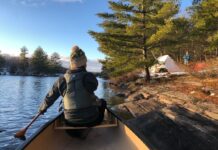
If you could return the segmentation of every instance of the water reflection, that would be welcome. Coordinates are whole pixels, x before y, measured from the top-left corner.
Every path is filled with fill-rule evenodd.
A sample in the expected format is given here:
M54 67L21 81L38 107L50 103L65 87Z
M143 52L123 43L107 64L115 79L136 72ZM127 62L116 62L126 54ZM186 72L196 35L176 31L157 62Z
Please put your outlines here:
M38 108L45 96L50 89L57 78L55 77L31 77L9 76L0 76L0 150L11 150L16 148L22 141L14 138L13 136L18 130L26 125L38 111ZM41 126L46 122L52 118L57 114L58 106L61 99L58 99L54 104L48 111L45 115L39 118L33 125L27 133L27 138L32 134ZM101 79L97 79L99 80L99 85L97 91L95 92L98 97L107 99L111 93L111 91L107 89L107 82Z
M95 93L99 98L103 98L107 100L112 96L113 96L113 94L112 90L108 88L108 81L107 80L99 79L98 78L98 82L99 82L97 91Z

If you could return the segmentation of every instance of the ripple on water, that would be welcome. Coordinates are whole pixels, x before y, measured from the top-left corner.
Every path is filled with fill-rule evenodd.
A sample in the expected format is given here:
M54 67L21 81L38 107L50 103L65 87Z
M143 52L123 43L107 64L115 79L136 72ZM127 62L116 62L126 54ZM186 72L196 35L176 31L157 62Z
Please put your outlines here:
M31 77L9 76L0 76L0 84L1 82L0 91L0 122L1 120L0 129L0 150L14 150L17 146L23 142L13 137L16 132L27 125L36 114L38 110L39 105L44 98L46 94L50 89L54 82L58 78L54 77ZM27 139L35 132L44 124L56 115L57 113L59 102L61 100L57 100L57 101L48 111L45 115L40 117L29 129L26 134ZM106 82L103 80L99 80L99 86L95 94L101 98L107 98L110 94L111 91L107 92Z

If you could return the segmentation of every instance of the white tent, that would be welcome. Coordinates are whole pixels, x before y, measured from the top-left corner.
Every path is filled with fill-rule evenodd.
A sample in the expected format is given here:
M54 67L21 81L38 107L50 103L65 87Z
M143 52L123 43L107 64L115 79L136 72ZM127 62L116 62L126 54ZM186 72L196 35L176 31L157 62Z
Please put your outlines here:
M150 71L152 72L150 73L156 73L160 72L161 69L165 69L166 70L170 73L183 72L177 65L173 59L168 55L163 55L165 56L159 56L161 57L157 58L159 64L155 64L155 65L151 67Z

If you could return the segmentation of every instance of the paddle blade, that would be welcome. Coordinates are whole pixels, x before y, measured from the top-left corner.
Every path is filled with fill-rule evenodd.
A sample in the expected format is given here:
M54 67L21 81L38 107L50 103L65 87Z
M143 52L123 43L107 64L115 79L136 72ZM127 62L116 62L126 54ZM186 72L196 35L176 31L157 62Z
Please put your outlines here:
M26 131L26 127L25 129L22 129L15 134L14 137L17 138L21 139L22 140L26 140L25 135Z

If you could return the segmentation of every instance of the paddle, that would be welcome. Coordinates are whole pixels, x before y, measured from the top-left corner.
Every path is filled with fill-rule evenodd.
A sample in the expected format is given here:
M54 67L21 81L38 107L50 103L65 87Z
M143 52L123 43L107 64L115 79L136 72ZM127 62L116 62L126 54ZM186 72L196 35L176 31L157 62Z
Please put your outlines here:
M17 132L14 136L15 138L19 138L19 139L23 140L27 139L25 137L25 134L28 129L35 121L42 113L40 111L32 120L26 127Z

